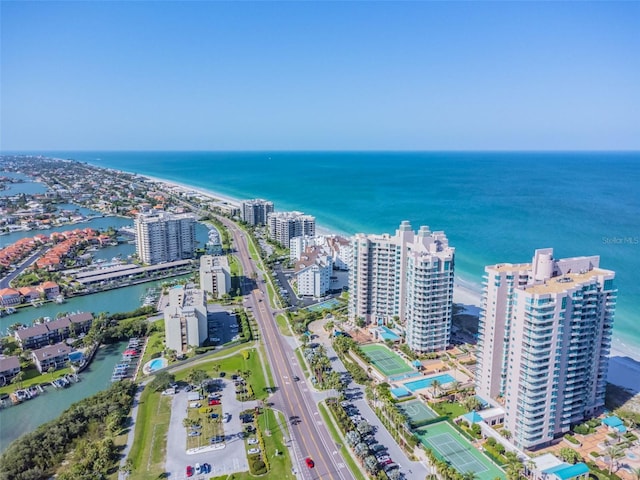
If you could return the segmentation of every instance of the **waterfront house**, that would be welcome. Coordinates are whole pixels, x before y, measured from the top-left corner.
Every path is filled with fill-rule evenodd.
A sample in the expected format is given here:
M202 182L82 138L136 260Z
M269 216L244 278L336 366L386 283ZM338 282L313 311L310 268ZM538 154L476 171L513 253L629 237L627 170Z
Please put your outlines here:
M21 348L25 350L28 349L38 348L49 344L49 330L46 324L38 324L22 329L17 330L13 333L16 339Z
M71 330L77 334L84 333L88 332L92 324L93 319L93 315L89 312L80 312L76 314L72 314L67 317L71 323Z
M32 356L35 365L39 372L42 373L46 372L50 367L54 367L56 369L63 368L66 364L69 358L69 354L72 353L73 349L64 343L57 343L59 344L50 345L33 351Z
M40 299L40 294L37 289L33 287L28 286L26 287L22 287L18 289L19 292L23 298L25 302L29 302Z
M53 299L60 294L60 289L57 283L51 281L47 281L35 287L39 293L44 294L47 299Z
M21 303L21 296L19 291L11 288L0 289L0 305L5 306L11 306L16 305Z
M13 378L20 372L20 364L18 356L0 356L0 387L10 383Z

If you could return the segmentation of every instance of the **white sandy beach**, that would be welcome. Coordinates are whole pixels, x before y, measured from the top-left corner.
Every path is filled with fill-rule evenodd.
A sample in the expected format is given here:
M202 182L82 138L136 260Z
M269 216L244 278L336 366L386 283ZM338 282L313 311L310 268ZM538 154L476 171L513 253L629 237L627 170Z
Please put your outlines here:
M611 383L629 389L635 393L640 393L640 352L637 352L632 348L625 345L615 338L612 343L608 376L607 380ZM465 305L467 314L479 315L481 306L481 293L471 288L469 282L457 279L454 285L454 302ZM171 187L178 187L188 191L193 191L216 200L222 201L239 206L241 200L214 191L146 175L139 176ZM321 235L327 235L334 234L328 228L316 226L317 233Z

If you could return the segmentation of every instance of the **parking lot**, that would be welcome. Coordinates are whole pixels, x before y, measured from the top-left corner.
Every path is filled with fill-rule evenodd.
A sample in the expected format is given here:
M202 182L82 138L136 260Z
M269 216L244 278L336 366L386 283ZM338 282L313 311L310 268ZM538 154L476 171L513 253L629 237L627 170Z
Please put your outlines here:
M187 479L186 466L191 465L209 463L212 467L211 472L205 475L195 475L189 478L198 480L235 472L249 471L249 466L247 460L242 432L243 428L240 418L240 411L250 408L254 408L258 403L254 401L242 402L236 400L234 381L223 379L216 379L217 384L221 387L220 393L222 402L223 422L225 441L212 447L210 439L202 439L202 449L196 452L186 452L186 430L183 423L188 407L188 394L183 387L174 396L172 403L172 412L167 441L166 471L171 479ZM229 419L226 421L227 414Z

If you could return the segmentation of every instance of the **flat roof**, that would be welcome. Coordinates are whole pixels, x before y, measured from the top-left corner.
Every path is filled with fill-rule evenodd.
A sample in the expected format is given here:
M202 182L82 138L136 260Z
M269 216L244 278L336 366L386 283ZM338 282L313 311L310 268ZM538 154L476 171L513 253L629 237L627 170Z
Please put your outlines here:
M173 268L173 267L186 266L192 262L189 260L177 260L179 261L170 262L144 267L139 267L111 273L103 273L87 277L81 279L77 278L78 283L91 283L108 280L125 276L154 271Z
M587 272L581 273L569 273L551 278L540 284L528 286L521 288L526 292L536 294L559 293L566 291L591 280L601 275L604 275L612 273L612 271L595 268Z

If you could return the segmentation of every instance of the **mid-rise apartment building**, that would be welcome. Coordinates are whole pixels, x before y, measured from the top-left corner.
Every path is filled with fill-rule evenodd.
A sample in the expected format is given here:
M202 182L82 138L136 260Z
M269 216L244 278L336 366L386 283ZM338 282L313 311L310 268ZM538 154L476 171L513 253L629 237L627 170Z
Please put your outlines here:
M302 236L315 236L315 217L310 215L306 215L301 212L294 211L292 212L274 212L269 214L267 220L269 235L271 239L286 247L289 247L291 238Z
M192 347L201 345L208 338L208 324L206 302L204 291L190 286L175 286L169 290L169 304L164 310L165 331L167 348L174 350L180 354L185 353Z
M273 202L262 199L254 199L241 202L241 219L252 226L261 225L265 225L267 222L268 215L274 211L274 206Z
M599 268L599 256L553 259L553 248L536 250L531 263L494 265L485 267L483 306L480 320L476 380L477 392L481 397L498 399L505 409L505 426L512 434L513 441L521 448L533 448L544 446L579 422L600 412L604 406L606 380L617 291L614 284L615 272Z
M424 225L417 233L413 232L408 221L403 221L395 234L372 235L358 234L352 239L352 267L350 271L349 317L353 319L362 318L368 323L385 323L391 320L398 320L405 330L407 343L412 350L419 352L427 352L445 349L449 342L451 329L455 248L449 246L445 232L432 232Z
M186 213L182 214L174 214L163 211L159 211L146 214L139 214L135 221L136 241L136 252L141 261L148 264L153 264L193 258L196 246L195 227L195 215Z
M297 292L298 296L311 296L317 298L321 297L327 294L331 287L331 277L333 270L332 256L326 254L323 247L317 246L309 246L301 255L295 265L295 275L297 286Z
M231 287L231 277L229 264L226 256L219 256L203 255L200 259L200 267L199 271L200 277L200 288L211 295L215 298L220 299L224 295L230 293Z

